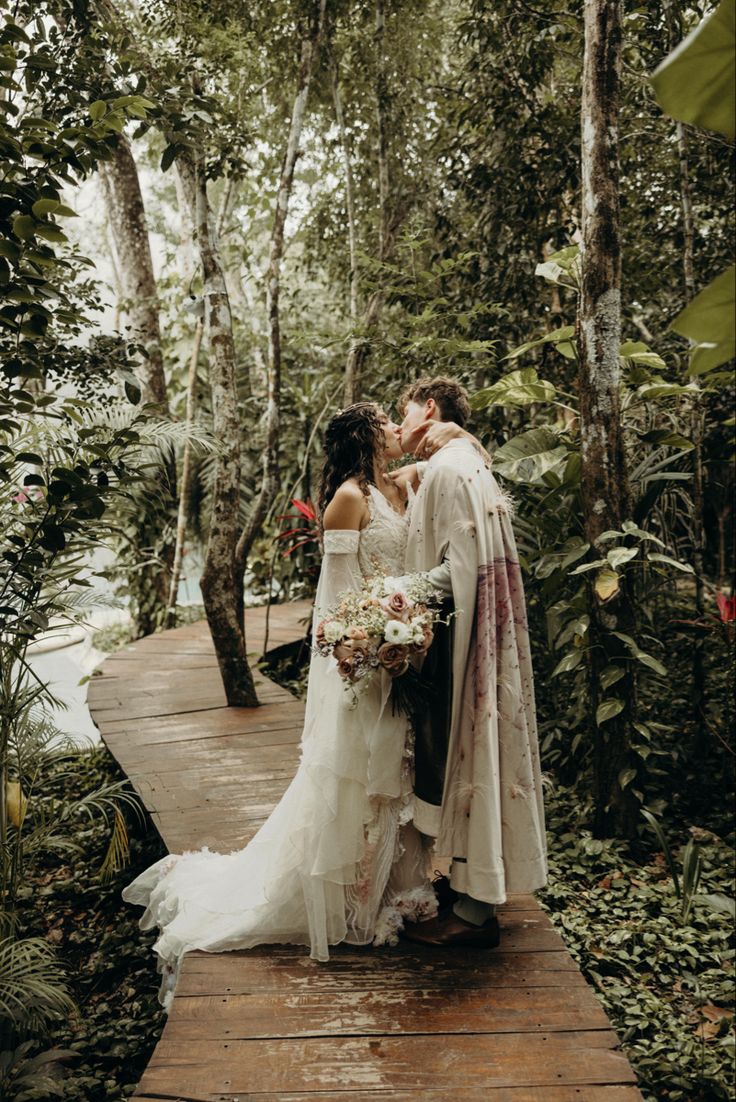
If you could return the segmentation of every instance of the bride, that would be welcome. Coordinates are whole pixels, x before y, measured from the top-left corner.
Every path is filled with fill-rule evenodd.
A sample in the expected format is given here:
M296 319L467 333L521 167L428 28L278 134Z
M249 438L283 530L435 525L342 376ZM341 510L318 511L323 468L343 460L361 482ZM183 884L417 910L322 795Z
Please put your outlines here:
M355 945L394 943L404 920L433 916L438 905L426 872L427 856L412 822L412 740L407 718L391 709L391 677L381 669L354 700L337 671L335 659L313 653L310 664L300 763L293 780L264 825L244 848L224 855L204 849L166 857L144 871L123 892L124 900L145 907L141 929L160 928L154 948L162 974L161 1001L168 1006L184 952L197 949L212 952L248 948L268 942L307 945L314 960L329 960L328 946L343 942ZM403 575L411 491L388 478L387 463L402 454L397 427L374 403L359 402L336 414L327 425L325 439L326 458L318 500L323 529L323 557L315 604L315 625L343 592L361 588L363 579L378 572L390 576Z

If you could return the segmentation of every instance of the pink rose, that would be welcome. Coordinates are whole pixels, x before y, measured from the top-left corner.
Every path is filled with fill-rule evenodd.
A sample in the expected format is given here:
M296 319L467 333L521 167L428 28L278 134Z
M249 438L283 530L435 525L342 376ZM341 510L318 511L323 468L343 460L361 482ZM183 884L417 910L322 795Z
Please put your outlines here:
M394 618L406 622L409 618L411 609L409 602L403 593L397 591L392 594L382 602L382 607Z
M377 650L377 656L380 663L390 675L395 677L404 673L408 668L408 661L409 647L405 645L385 643Z
M354 641L367 639L367 632L363 628L357 627L350 627L347 631L347 636L349 639Z

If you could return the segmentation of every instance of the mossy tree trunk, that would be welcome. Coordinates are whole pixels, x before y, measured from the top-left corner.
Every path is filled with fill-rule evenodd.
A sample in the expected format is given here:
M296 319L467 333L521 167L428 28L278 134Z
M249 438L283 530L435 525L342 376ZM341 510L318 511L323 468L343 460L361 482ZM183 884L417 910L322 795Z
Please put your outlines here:
M605 557L607 546L598 542L605 530L618 529L631 512L621 421L619 351L621 340L621 254L619 204L618 122L622 29L620 0L584 0L585 37L581 118L582 220L582 281L579 311L580 345L579 379L583 501L587 541ZM633 833L638 804L631 788L630 726L635 713L636 684L633 663L616 631L634 635L634 600L624 573L611 596L600 595L595 583L590 583L590 691L594 730L595 835L600 836ZM624 674L616 684L615 704L600 713L606 694L600 682L605 666L621 666Z
M122 312L128 318L131 338L145 349L138 370L142 401L158 405L165 417L169 411L161 336L159 305L143 198L136 163L128 140L122 133L117 140L112 158L100 164L100 176L109 212L109 222L115 248L118 276L123 299ZM136 552L141 558L141 569L134 571L129 580L134 635L139 638L163 626L166 613L174 554L173 523L176 507L176 465L173 456L163 465L164 478L156 493L146 495L135 536Z
M182 157L177 162L185 193L192 200L195 237L203 276L204 327L207 343L214 435L219 444L212 495L212 510L203 571L200 582L203 599L228 705L251 707L258 704L252 673L247 660L243 610L242 586L236 565L241 467L241 430L236 383L235 354L231 313L209 200L203 158L189 159Z

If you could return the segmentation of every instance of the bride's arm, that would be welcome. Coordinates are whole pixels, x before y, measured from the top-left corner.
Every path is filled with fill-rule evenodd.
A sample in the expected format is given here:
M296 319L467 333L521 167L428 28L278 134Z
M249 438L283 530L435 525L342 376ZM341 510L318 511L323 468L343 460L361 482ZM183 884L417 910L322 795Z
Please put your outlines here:
M492 459L490 455L477 438L466 430L453 422L442 422L434 421L428 427L415 453L418 459L427 459L433 454L454 439L463 438L472 443L483 459L485 464L490 468L492 464Z
M360 591L362 580L358 556L361 528L365 526L370 517L365 497L357 483L346 482L338 489L326 508L323 517L323 554L314 610L314 630L338 603L341 595L349 591Z

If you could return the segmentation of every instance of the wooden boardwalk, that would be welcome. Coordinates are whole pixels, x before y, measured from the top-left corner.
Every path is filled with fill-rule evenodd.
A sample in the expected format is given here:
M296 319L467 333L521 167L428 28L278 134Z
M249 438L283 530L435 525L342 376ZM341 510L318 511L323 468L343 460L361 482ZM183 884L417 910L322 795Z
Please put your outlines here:
M502 944L496 951L444 950L406 946L376 950L337 947L328 963L313 962L300 948L276 947L224 954L191 953L185 960L167 1024L134 1096L142 1102L238 1102L250 1098L299 1102L345 1099L354 1102L450 1102L642 1102L633 1073L604 1012L550 922L532 896L520 896L501 908ZM90 707L104 741L141 796L170 853L204 846L226 850L241 847L270 812L296 769L304 705L258 673L261 708L250 710L227 708L207 627L201 623L146 638L109 657L89 688ZM310 606L297 603L272 608L269 647L295 640L304 633ZM247 610L248 641L255 658L262 651L264 610Z

